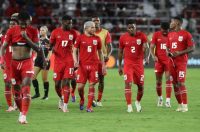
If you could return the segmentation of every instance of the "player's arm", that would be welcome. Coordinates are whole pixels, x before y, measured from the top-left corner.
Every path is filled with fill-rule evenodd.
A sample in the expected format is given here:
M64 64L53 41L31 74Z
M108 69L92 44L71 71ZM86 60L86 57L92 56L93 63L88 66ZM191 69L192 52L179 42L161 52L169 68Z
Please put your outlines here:
M187 47L187 49L180 51L176 51L172 53L171 53L173 57L175 57L179 56L193 52L195 48L194 44L193 46L191 46Z
M110 54L111 56L112 50L112 45L111 40L112 42L111 37L111 36L109 32L108 31L106 38L106 43L105 48L106 46L107 53L104 58L105 60L106 63L109 59Z
M144 55L145 64L148 64L149 62L149 58L150 52L149 51L149 47L148 43L144 43L143 45L143 49Z
M156 47L155 44L151 44L150 47L150 52L152 57L154 61L158 61L158 59L156 55L155 56L155 52L154 52Z
M119 48L118 51L118 59L119 63L118 70L120 77L123 73L122 66L123 52L123 49Z
M79 67L78 56L78 48L74 47L73 50L73 55L74 65L75 69Z
M8 47L8 43L9 42L5 41L4 42L0 49L0 65L3 70L4 68L4 57L2 56L4 56L6 52L6 48Z

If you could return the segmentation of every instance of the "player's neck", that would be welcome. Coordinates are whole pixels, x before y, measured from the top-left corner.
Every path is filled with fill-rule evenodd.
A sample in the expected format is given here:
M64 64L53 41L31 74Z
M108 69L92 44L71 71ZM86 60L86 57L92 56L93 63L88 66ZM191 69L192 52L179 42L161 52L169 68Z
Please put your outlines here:
M100 32L102 29L103 28L100 27L96 28L96 32Z
M46 39L48 37L45 35L40 37L42 39Z
M173 30L177 32L181 30L181 27L177 27Z

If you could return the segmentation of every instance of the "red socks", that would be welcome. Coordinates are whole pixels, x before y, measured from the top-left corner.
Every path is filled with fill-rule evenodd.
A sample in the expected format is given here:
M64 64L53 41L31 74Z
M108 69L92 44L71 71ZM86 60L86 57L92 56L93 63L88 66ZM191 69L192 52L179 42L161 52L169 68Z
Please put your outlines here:
M12 106L12 89L8 87L5 87L5 92L4 93L6 100L7 104L9 107Z
M98 99L97 100L98 102L101 101L103 92L104 91L99 89L98 92Z
M80 104L83 105L84 103L84 88L78 88L78 90L80 98Z
M172 87L172 83L169 79L169 81L166 81L166 98L171 98Z
M140 103L142 96L143 98L143 94L144 88L143 87L141 88L138 87L137 97L137 101L139 101Z
M66 86L65 86L61 89L63 89L64 101L64 103L68 103L70 94L70 87Z
M30 94L30 86L23 86L22 89L22 107L21 105L22 109L22 114L25 115L27 114L30 104L31 99Z
M22 104L22 100L21 91L17 90L14 90L14 99L17 106L20 112L22 112L22 106L21 108Z
M185 86L183 85L184 86L180 86L181 93L182 97L182 102L183 104L187 104L188 103L187 100L187 91Z
M132 104L132 95L131 86L126 86L125 89L125 96L127 104L127 105Z
M162 96L162 83L156 83L156 88L157 94L158 96Z
M181 91L179 87L175 86L174 89L175 96L178 103L178 104L182 104L182 100Z
M92 107L93 99L94 101L94 96L95 88L94 87L90 87L89 89L88 98L88 103L87 107L88 109Z

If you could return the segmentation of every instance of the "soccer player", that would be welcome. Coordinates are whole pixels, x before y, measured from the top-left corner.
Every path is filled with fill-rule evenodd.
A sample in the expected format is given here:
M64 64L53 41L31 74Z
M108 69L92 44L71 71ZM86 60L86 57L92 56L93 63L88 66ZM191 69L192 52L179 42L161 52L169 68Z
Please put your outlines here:
M168 40L167 47L168 55L171 57L170 62L170 73L173 79L173 81L175 96L179 104L177 109L176 110L176 111L187 112L188 110L187 94L187 90L185 84L186 74L188 57L188 53L192 52L194 49L194 43L192 37L192 35L188 32L182 29L181 28L182 23L183 21L181 17L175 17L171 19L170 28L172 30L168 35Z
M60 99L59 102L59 109L60 107L63 111L64 112L69 112L68 107L67 107L70 94L70 82L74 77L74 63L72 55L72 48L74 43L77 36L77 32L76 31L72 29L72 18L69 16L63 16L62 19L62 23L61 27L57 28L52 31L50 39L50 44L52 48L53 46L53 52L55 56L54 65L54 73L55 89ZM63 90L64 99L64 103L63 105L62 92L62 88Z
M26 117L29 107L31 99L30 96L30 89L31 79L33 75L33 62L31 58L32 49L36 50L36 51L41 53L41 51L35 43L38 43L39 40L38 35L38 30L32 27L33 26L28 26L28 22L30 18L29 14L25 12L21 12L20 14L19 12L18 19L19 25L17 25L9 29L8 28L3 46L1 48L0 57L2 62L2 56L6 55L5 54L6 48L7 48L12 45L12 59L11 64L12 78L11 80L14 87L15 101L20 111L18 122L22 124L26 124L27 122ZM2 63L1 63L1 66L5 66Z
M12 93L11 78L11 65L10 65L11 63L12 53L10 45L8 49L7 47L6 54L4 56L5 63L5 67L3 71L4 80L5 86L5 92L4 92L6 100L8 107L9 108L5 111L10 112L15 110L15 109L12 105ZM12 17L12 16L16 15L14 13L11 17L11 19L9 24L9 28L10 28L18 24L17 21L18 20ZM3 29L5 31L1 32L3 33L1 37L1 44L2 46L5 39L5 35L6 31L7 30Z
M49 29L45 26L41 26L43 27L40 27L40 45L45 55L46 60L48 63L46 67L44 67L43 63L43 59L41 55L42 54L38 54L35 60L34 69L34 74L32 82L33 86L35 89L35 95L31 98L34 99L40 97L39 89L39 85L38 82L37 77L40 71L42 71L42 77L44 89L44 96L42 98L43 100L47 100L48 99L49 85L48 77L48 73L50 66L50 62L49 45L50 47L49 42L49 40L47 36L48 30Z
M101 27L101 22L99 17L96 16L92 18L92 20L95 24L96 31L95 34L96 35L100 37L102 44L102 51L104 59L105 62L102 62L104 63L103 66L109 59L109 57L111 53L111 36L108 30L105 29ZM96 104L98 106L102 106L102 101L101 103L104 87L104 76L106 75L106 71L105 73L102 73L102 68L102 64L100 61L99 63L99 68L98 73L99 77L98 94L98 98Z
M162 88L162 77L164 72L165 72L166 84L166 101L165 106L169 108L170 106L171 108L170 100L172 88L172 83L170 79L169 68L169 58L166 53L166 46L168 38L167 36L168 34L169 28L169 24L168 22L164 22L162 23L161 24L161 30L154 33L152 39L150 49L152 57L155 63L155 67L156 83L156 89L158 97L158 101L157 106L163 106Z
M138 89L137 96L135 103L136 108L137 112L141 112L142 108L140 103L143 95L144 87L144 70L143 61L145 58L145 62L148 62L147 45L147 38L145 34L136 30L136 25L133 20L129 20L127 23L127 32L123 34L120 36L119 45L119 53L118 51L119 65L118 69L119 75L120 75L124 74L125 88L125 96L127 104L128 107L127 112L133 112L132 105L132 94L131 90L132 82L133 82L137 85ZM122 69L122 60L124 57L124 69Z
M78 89L80 97L80 110L83 110L84 108L84 88L87 81L88 79L89 83L88 102L86 111L89 112L93 112L92 106L93 98L94 100L95 85L98 81L98 69L99 57L103 65L102 66L102 72L104 72L105 68L105 66L103 62L104 60L102 56L101 45L102 47L101 41L99 37L95 35L95 23L91 21L88 21L84 23L84 34L80 35L77 39L74 46L73 55L75 67L78 67L77 76ZM77 53L79 53L79 59L78 61L78 57Z

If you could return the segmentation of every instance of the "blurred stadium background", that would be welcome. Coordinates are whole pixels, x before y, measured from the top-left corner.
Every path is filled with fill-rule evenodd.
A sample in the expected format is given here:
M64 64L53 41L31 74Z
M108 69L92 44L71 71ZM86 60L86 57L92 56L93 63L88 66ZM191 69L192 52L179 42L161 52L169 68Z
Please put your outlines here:
M161 21L169 21L171 17L179 15L183 16L183 28L189 31L193 36L194 40L196 44L196 50L190 56L188 66L193 67L200 67L200 15L200 0L1 0L0 3L1 6L0 13L1 28L8 24L9 17L14 13L23 10L27 10L33 18L32 24L38 27L42 25L47 25L51 32L55 27L59 26L59 19L62 15L66 14L72 16L74 20L74 28L81 32L84 21L88 20L95 15L100 17L102 21L102 26L110 31L113 41L113 53L114 61L110 62L110 66L116 66L117 64L115 59L118 45L118 41L120 34L126 30L126 21L129 19L135 19L139 30L144 31L148 36L150 41L153 32L159 29L159 25ZM153 63L148 66L152 67Z

